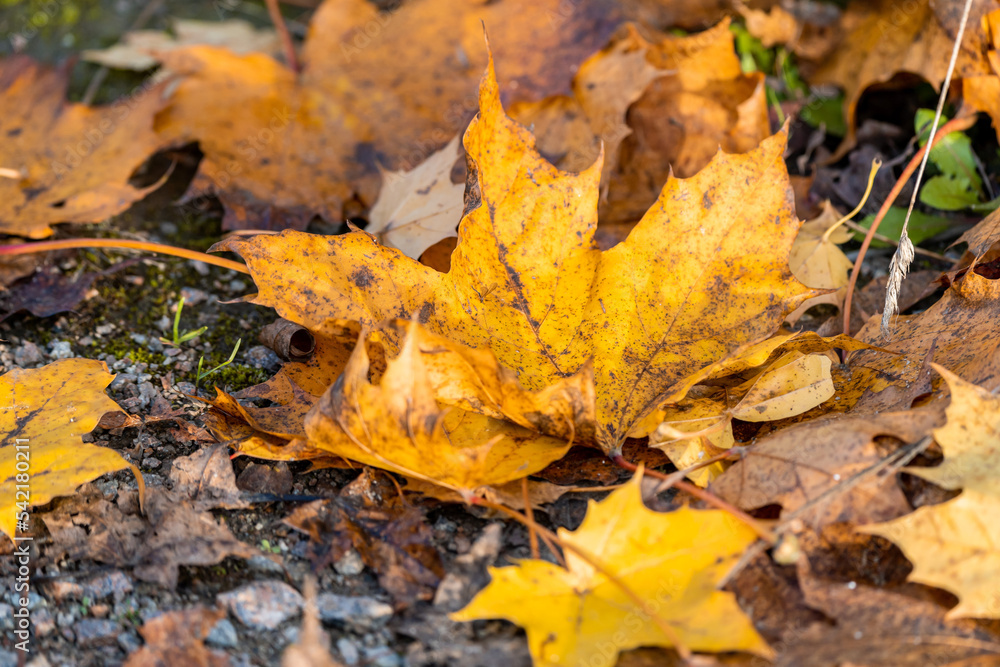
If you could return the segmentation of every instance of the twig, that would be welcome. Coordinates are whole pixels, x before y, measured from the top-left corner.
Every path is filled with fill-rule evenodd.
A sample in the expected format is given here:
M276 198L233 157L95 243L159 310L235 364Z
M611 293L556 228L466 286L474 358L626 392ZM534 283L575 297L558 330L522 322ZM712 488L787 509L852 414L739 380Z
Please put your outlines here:
M899 244L890 264L884 309L881 324L881 337L887 340L890 335L890 323L892 318L898 311L898 292L914 257L914 246L907 233L908 225L918 194L919 189L931 150L926 150L922 158L916 181L901 231ZM953 48L946 75L941 87L940 95L931 128L928 145L934 140L945 102L971 9L972 0L965 0L965 5ZM845 311L849 321L849 311Z
M278 0L266 0L268 12L282 43L287 66L295 73L299 73L301 69L296 53L294 43L288 29L280 10Z
M522 480L522 491L525 515L530 520L528 525L530 548L531 556L536 560L540 558L538 546L537 525L534 519L534 513L530 498L528 478L524 477Z
M0 255L18 255L67 249L110 248L141 250L193 260L250 275L249 269L244 265L234 261L200 252L157 243L119 239L100 239L78 238L53 241L44 241L32 243L9 245L0 245Z
M975 115L965 116L960 115L943 125L941 130L935 138L917 151L906 166L876 215L863 241L854 264L848 286L843 309L843 331L846 335L850 335L850 316L853 294L866 253L876 233L879 226L905 185L916 169L922 158L930 149L951 132L968 129L975 122Z

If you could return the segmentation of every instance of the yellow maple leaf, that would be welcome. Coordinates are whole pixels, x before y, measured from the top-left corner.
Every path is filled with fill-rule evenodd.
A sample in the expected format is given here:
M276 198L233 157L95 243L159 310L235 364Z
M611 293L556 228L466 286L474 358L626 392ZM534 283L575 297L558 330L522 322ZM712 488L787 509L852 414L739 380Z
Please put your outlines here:
M260 289L253 302L274 307L283 317L314 330L333 317L357 320L370 329L384 328L387 319L416 317L432 331L474 348L489 348L528 390L539 390L593 365L596 401L597 442L608 451L616 451L633 425L657 405L685 393L697 380L695 376L740 349L773 333L787 312L814 293L793 277L785 260L799 226L783 158L786 135L781 132L747 155L717 155L708 167L689 179L670 178L657 201L623 243L603 253L594 244L601 161L580 173L561 172L538 155L530 132L503 113L492 61L480 89L480 112L465 135L466 151L476 168L474 193L481 201L466 214L459 228L460 240L447 275L424 266L360 232L330 238L295 232L224 240L214 247L242 255ZM390 331L386 333L389 345L399 345Z
M66 102L64 97L69 72L44 68L23 55L0 62L0 148L0 167L20 172L21 178L0 178L0 233L38 239L52 235L51 224L62 222L80 223L99 222L123 211L161 183L145 188L133 188L128 182L131 174L166 142L153 132L153 118L162 104L159 87L141 90L132 96L108 107L90 107Z
M665 514L646 509L641 500L641 475L637 475L598 504L591 500L585 520L576 531L559 530L559 539L590 555L618 580L641 597L645 605L639 605L621 587L573 551L566 549L567 569L541 560L523 560L513 567L490 568L492 582L452 619L464 621L502 617L525 628L535 665L587 665L599 667L614 666L619 652L641 646L673 646L673 641L648 614L649 609L670 626L677 640L694 651L746 651L769 657L770 649L738 606L733 594L716 590L719 583L756 537L752 529L722 511L684 508Z
M435 400L416 338L406 338L399 356L389 361L378 385L368 381L369 360L365 344L356 345L341 377L306 416L305 426L310 446L346 458L438 484L467 495L479 486L502 484L537 472L566 453L570 445L560 439L549 437L511 423L455 408L441 410Z
M947 423L933 431L935 440L941 445L945 458L939 467L906 468L906 472L919 476L948 489L963 488L961 495L944 503L922 507L912 513L895 520L861 528L862 532L883 536L897 544L915 567L908 579L950 591L959 598L959 604L948 612L948 617L1000 618L1000 532L1000 493L997 486L1000 466L1000 397L967 382L935 363L933 368L945 378L951 391L951 401L946 411Z
M72 494L78 486L109 472L130 468L135 475L142 493L144 488L142 474L116 451L83 442L81 436L91 432L106 412L120 412L119 406L103 392L113 379L104 362L84 359L65 359L35 370L15 369L0 377L0 430L3 434L0 453L0 530L10 538L14 537L18 517L29 506L44 505L55 497Z

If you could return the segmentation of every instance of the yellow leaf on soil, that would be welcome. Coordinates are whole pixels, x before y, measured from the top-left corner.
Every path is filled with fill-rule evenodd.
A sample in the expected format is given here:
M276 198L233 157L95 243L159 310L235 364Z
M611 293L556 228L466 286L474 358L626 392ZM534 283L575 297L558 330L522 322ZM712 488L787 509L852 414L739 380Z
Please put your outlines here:
M142 89L132 96L107 107L90 107L66 102L64 97L68 78L66 70L50 70L21 55L0 60L0 167L21 172L21 179L0 178L0 233L39 239L52 234L50 225L61 222L80 223L98 222L123 211L158 185L145 189L131 187L128 181L133 172L154 153L166 143L153 132L153 117L162 105L159 88Z
M838 291L834 293L821 295L808 300L785 319L792 324L807 310L813 306L826 303L841 307L843 299L842 288L846 287L853 264L838 246L852 239L852 234L846 227L842 226L832 232L828 239L824 237L829 228L842 217L826 200L819 216L803 224L793 244L789 259L789 265L793 274L804 284L811 287Z
M0 531L13 539L19 516L27 510L17 501L24 501L27 506L44 505L54 498L72 494L78 486L110 472L131 468L143 493L143 479L138 469L113 450L83 442L81 436L92 432L105 412L120 412L119 406L103 392L113 379L104 362L81 359L65 359L35 370L15 369L0 377L0 430L3 434L0 451Z
M935 363L934 369L945 377L951 392L951 402L946 411L947 423L934 430L934 436L944 452L944 462L938 467L912 467L905 470L948 489L964 489L958 497L941 504L921 507L915 512L889 522L863 527L863 531L884 537L896 543L915 566L909 580L948 590L959 598L959 604L948 612L948 617L1000 618L997 590L1000 585L1000 493L996 482L1000 474L1000 397L967 382Z
M408 337L398 357L389 362L379 385L368 381L369 359L364 345L357 345L342 376L310 412L305 423L309 445L349 459L441 485L466 494L483 485L495 485L526 477L562 457L570 446L563 441L542 435L513 424L459 409L441 410L437 405L416 340Z
M731 412L735 418L750 422L773 421L799 415L823 403L834 395L835 390L831 374L831 361L829 357L817 354L803 355L793 352L778 362L756 380L737 406Z
M601 162L578 174L561 172L539 156L530 133L505 115L491 64L480 90L480 113L465 135L465 147L475 170L475 188L482 201L463 218L449 273L442 275L360 233L324 237L294 232L223 240L215 249L235 251L246 260L260 291L252 301L274 307L283 317L313 330L331 317L350 318L376 330L389 318L416 318L432 331L474 348L490 348L502 365L515 371L523 387L536 391L574 375L592 361L595 381L597 440L606 450L616 450L632 426L646 413L668 399L683 395L694 383L694 375L775 331L786 313L814 293L793 278L785 260L799 226L783 158L786 134L775 135L747 155L719 155L692 179L669 179L656 203L623 243L603 253L593 245ZM389 347L399 342L387 331Z
M746 525L722 511L684 508L667 514L653 512L642 504L639 474L631 481L599 503L590 502L585 520L574 533L560 528L559 538L588 554L640 597L672 628L677 639L692 650L705 652L748 651L769 658L771 651L738 606L732 593L718 591L716 587L756 537ZM621 651L641 646L672 646L672 640L623 589L569 548L565 550L568 570L541 560L523 560L513 567L490 568L492 583L451 618L462 621L502 617L525 628L535 665L612 667Z

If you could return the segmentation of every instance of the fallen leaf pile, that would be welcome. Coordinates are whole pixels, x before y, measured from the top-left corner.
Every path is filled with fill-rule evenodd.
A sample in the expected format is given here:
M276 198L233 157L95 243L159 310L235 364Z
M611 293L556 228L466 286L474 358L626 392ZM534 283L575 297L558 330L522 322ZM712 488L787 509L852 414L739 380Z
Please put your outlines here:
M245 263L248 277L205 280L280 318L240 353L253 382L201 370L217 352L196 327L183 341L104 324L76 343L147 350L64 359L62 340L34 346L17 326L62 313L46 336L61 334L80 312L94 313L99 280L125 275L123 292L146 281L127 272L152 266L138 258L101 270L61 258L3 294L2 330L23 343L0 357L0 529L5 554L28 535L43 597L72 589L56 580L93 568L122 568L147 589L179 591L159 613L132 620L143 647L119 644L126 664L236 664L219 624L229 612L196 599L224 593L232 576L285 578L262 587L288 599L253 599L253 613L220 596L239 622L270 611L269 631L305 610L295 642L290 622L266 659L286 665L383 664L374 643L399 639L411 664L992 665L1000 656L1000 200L993 198L1000 131L1000 11L991 0L974 2L960 43L948 116L969 121L931 157L930 183L973 169L971 200L941 219L944 232L899 297L903 311L890 338L879 329L886 276L868 257L845 332L840 313L863 230L838 210L878 159L892 182L920 145L914 79L942 86L965 2L323 1L305 9L290 34L238 22L169 21L170 31L132 30L116 45L83 56L108 67L140 71L144 85L102 107L67 101L70 66L51 69L20 54L0 59L0 228L12 244L63 233L58 223L102 223L149 195L184 194L180 205L236 234L213 234L211 252L226 252ZM140 202L129 214L168 231L155 198ZM219 324L228 305L199 300L198 326ZM40 262L4 263L2 284L27 277ZM60 612L56 637L84 637ZM871 203L879 208L888 190L875 178ZM255 326L239 318L241 344Z

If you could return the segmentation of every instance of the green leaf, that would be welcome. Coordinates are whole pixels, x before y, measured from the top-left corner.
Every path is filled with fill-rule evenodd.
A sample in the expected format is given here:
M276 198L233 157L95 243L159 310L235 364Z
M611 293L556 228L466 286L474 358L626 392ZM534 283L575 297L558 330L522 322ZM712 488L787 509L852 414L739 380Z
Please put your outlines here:
M971 140L963 132L951 132L945 137L931 150L930 161L946 176L955 178L960 177L966 178L969 184L969 189L977 195L977 200L982 188L982 182L977 170L975 154L971 146ZM934 111L929 109L919 109L915 116L915 130L920 133L920 145L925 146L930 133L930 129L934 116ZM938 128L949 119L942 116Z
M925 240L938 234L951 226L951 222L944 218L914 210L909 223L908 233L914 244L918 244ZM906 208L892 206L879 226L878 233L893 239L899 239L906 213ZM875 216L869 215L857 224L867 230L871 225ZM891 247L890 244L874 239L870 246L874 248L882 248ZM864 233L855 232L855 240L862 241L864 237Z
M846 136L847 128L843 113L843 107L844 97L842 93L834 97L819 97L811 101L800 110L800 118L813 127L818 127L823 123L828 134L838 137Z
M980 202L978 192L974 191L968 179L962 176L954 177L939 175L928 180L923 186L920 192L920 201L924 204L940 210L954 211L962 210Z

